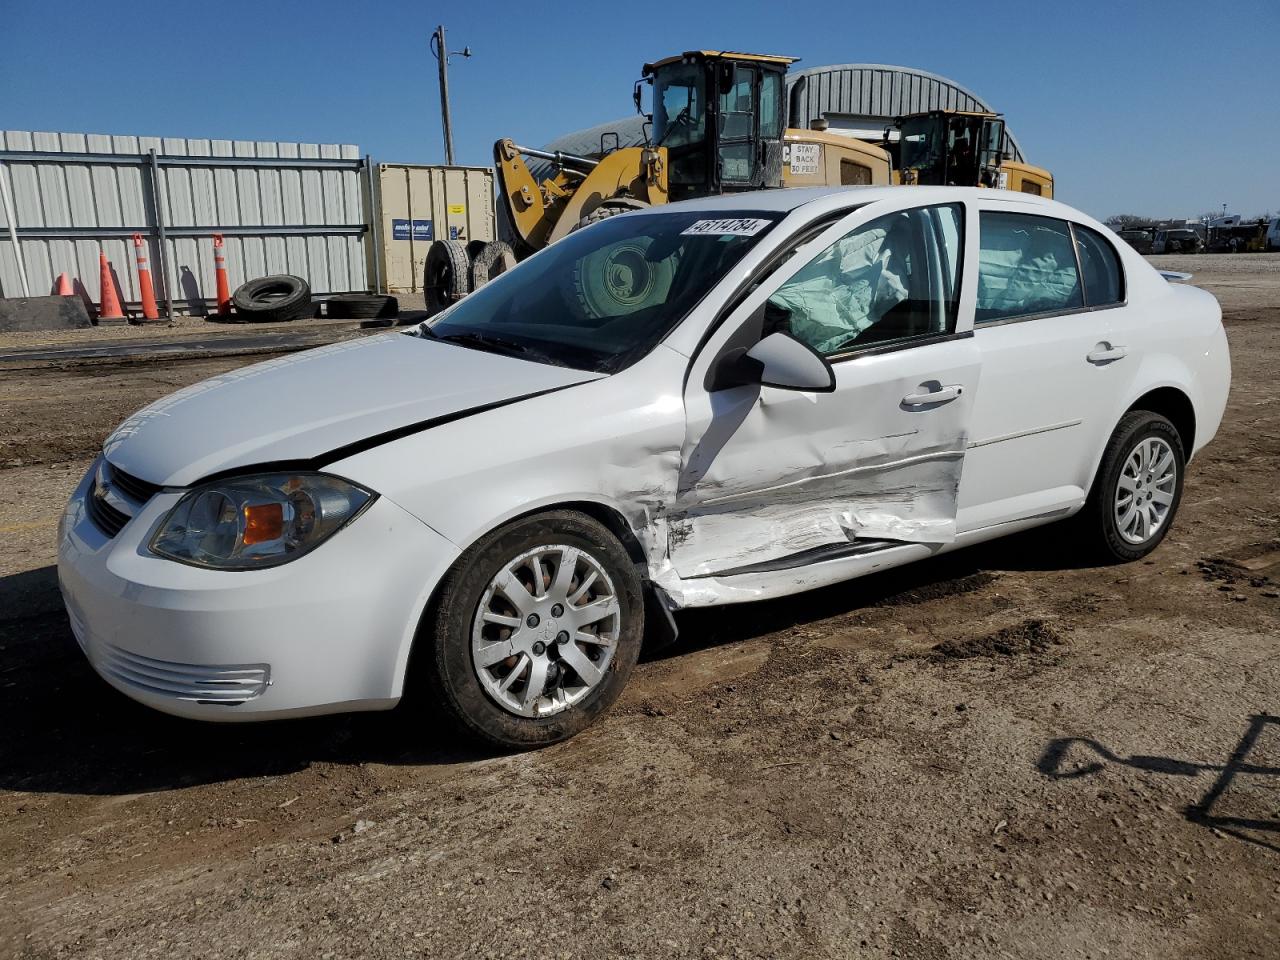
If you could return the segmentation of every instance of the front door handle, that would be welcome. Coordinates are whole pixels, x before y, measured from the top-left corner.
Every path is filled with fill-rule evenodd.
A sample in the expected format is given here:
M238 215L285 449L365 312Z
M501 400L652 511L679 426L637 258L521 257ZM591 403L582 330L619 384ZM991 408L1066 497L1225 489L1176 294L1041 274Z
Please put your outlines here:
M1099 364L1118 360L1128 355L1125 345L1113 344L1104 341L1096 344L1093 350L1087 354L1086 358L1090 363Z
M945 403L955 400L962 394L963 388L959 383L954 385L939 386L936 390L908 395L902 399L902 405L911 407L931 405Z

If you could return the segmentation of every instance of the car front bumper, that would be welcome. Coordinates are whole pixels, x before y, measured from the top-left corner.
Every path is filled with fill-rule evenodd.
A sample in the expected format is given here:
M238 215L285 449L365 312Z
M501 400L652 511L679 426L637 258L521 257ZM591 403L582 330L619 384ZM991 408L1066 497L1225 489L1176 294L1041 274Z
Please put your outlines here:
M227 721L389 708L400 698L409 649L431 590L459 554L454 545L388 499L379 497L356 519L315 550L279 567L249 571L215 571L156 557L146 547L158 525L182 494L165 490L150 498L114 537L109 537L88 515L87 502L94 472L92 468L70 499L60 525L58 555L59 582L74 634L95 670L114 687L137 701L168 713L192 718Z

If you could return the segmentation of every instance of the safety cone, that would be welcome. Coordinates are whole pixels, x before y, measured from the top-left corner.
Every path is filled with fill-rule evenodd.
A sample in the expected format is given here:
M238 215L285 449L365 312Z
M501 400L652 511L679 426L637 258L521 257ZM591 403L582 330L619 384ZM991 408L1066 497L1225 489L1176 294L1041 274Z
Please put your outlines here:
M115 287L111 267L104 253L100 253L100 306L98 315L99 319L125 319Z
M226 265L223 235L214 233L213 238L216 287L217 311L221 316L231 313L231 300Z
M71 296L75 295L69 276L66 272L61 272L57 279L56 296Z
M136 232L133 236L143 315L145 319L158 320L158 311L148 261L146 248L141 234Z

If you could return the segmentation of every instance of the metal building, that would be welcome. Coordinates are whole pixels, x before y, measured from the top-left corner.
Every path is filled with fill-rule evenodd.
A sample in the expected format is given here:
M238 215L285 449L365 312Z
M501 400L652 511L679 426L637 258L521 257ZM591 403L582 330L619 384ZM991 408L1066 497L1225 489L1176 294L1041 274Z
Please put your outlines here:
M948 109L998 112L997 108L956 82L919 69L881 64L842 64L792 71L787 78L790 128L807 128L814 119L826 118L832 131L867 140L881 140L886 126L899 116L935 109ZM562 136L548 144L546 149L575 154L600 153L602 135L609 134L605 146L613 147L613 133L618 134L619 146L632 146L644 143L643 118L633 115ZM1024 160L1020 147L1006 125L1005 151L1018 161ZM539 168L534 175L546 175Z

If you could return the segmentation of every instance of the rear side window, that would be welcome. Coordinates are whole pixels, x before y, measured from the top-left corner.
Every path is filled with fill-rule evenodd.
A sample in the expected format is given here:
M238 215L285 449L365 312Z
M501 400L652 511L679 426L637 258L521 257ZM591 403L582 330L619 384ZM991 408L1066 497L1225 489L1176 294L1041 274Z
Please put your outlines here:
M1122 270L1118 256L1109 242L1093 229L1076 224L1074 228L1083 276L1086 302L1089 307L1103 306L1122 302L1124 294Z
M1084 306L1069 225L1064 221L1040 216L983 211L980 216L980 238L976 322L981 323L1075 309Z

